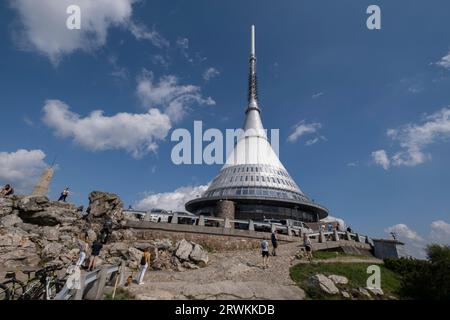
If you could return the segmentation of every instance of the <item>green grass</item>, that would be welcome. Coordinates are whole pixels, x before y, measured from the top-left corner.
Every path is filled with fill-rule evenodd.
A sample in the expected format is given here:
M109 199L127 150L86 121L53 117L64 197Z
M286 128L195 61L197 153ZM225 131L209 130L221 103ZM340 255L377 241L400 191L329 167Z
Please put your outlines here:
M312 264L299 264L291 267L290 272L291 278L303 289L307 292L310 298L319 299L339 298L340 297L326 296L320 293L311 291L305 284L306 279L313 275L320 273L327 276L332 274L344 276L350 281L347 285L341 287L341 289L350 290L353 288L366 287L367 278L371 275L366 272L367 267L372 264L366 263L314 263ZM399 275L379 264L381 272L381 286L385 296L389 295L398 296L399 289L401 284Z
M136 297L127 290L119 287L120 288L117 288L115 295L114 300L134 300L135 298ZM112 296L112 292L110 293L105 294L105 300L113 300Z

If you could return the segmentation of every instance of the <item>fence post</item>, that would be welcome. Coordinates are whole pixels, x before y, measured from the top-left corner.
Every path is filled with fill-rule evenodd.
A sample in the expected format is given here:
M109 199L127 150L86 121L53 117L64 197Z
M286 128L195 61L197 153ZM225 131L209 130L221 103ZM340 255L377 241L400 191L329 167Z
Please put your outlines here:
M229 218L225 218L224 227L225 228L231 228L231 223Z
M319 243L325 243L326 241L325 235L324 234L322 230L320 230L319 235Z
M176 213L174 213L172 217L171 223L176 224L178 224L178 214Z
M351 241L352 239L351 240L351 236L350 232L346 231L346 240Z
M356 241L357 242L361 242L360 238L359 233L355 233Z
M287 226L287 234L288 236L292 236L292 228L289 226Z
M125 275L126 265L125 260L122 260L119 269L119 286L120 286L124 285L126 278L125 280Z
M253 220L249 220L249 225L248 230L250 231L254 231L255 229L254 228L254 224Z
M198 222L198 226L205 226L205 219L203 215L200 215L199 218Z
M272 233L277 230L276 227L276 225L272 223L271 224L271 231Z
M80 288L75 290L74 300L82 300L83 298L85 288L85 284L86 274L82 274L80 278Z
M333 237L334 241L339 241L339 235L337 230L334 230L334 232Z

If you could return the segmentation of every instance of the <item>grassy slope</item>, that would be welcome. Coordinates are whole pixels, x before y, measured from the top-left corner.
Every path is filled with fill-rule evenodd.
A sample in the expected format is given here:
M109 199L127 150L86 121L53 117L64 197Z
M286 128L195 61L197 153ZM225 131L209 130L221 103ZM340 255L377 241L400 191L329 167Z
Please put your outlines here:
M371 275L366 272L367 267L372 264L366 263L319 263L315 264L298 264L290 269L291 278L303 289L307 292L310 297L315 298L329 298L310 291L310 289L306 287L304 283L307 278L313 275L320 273L326 275L332 275L332 274L344 276L349 279L349 284L345 286L346 291L352 288L366 287L367 278ZM397 296L400 285L400 277L390 270L386 269L383 265L379 265L381 270L381 286L385 294Z

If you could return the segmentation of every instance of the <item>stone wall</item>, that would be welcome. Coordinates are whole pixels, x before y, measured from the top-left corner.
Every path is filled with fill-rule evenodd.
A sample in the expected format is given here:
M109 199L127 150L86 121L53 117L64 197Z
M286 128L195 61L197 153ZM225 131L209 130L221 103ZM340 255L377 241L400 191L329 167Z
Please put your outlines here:
M242 238L238 238L230 236L226 236L210 235L198 233L178 232L172 232L163 230L141 229L136 230L136 237L140 240L146 241L167 238L175 242L183 239L200 244L202 246L208 250L222 251L225 250L231 250L254 249L259 248L260 244L260 240L256 239Z
M262 239L266 239L270 241L271 233L236 229L232 228L214 227L181 224L167 223L160 223L145 221L127 221L126 226L131 228L138 238L145 240L157 239L163 237L175 240L186 239L200 244L208 248L216 250L230 250L237 249L258 248ZM302 238L278 234L278 238L279 242L300 242Z

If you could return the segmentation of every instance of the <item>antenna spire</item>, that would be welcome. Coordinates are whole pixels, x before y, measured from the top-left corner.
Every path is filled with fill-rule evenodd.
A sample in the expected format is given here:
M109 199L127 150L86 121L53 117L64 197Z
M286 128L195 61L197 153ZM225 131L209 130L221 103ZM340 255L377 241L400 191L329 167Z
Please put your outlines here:
M248 96L248 107L246 111L247 112L251 110L255 110L259 111L258 103L257 102L258 98L257 89L256 64L255 43L255 27L253 24L251 27L251 50L249 62L249 73Z

